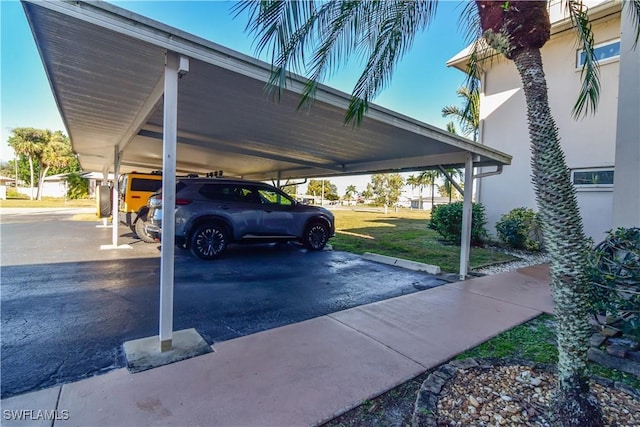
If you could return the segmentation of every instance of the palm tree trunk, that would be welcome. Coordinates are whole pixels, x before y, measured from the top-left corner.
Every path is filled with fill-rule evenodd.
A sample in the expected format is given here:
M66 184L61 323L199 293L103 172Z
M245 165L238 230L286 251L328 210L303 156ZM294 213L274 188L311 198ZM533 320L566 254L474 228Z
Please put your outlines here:
M432 211L434 207L434 196L435 186L435 182L432 182L431 185L431 207Z
M539 49L526 48L514 53L513 60L520 74L526 99L532 155L531 162L532 176L539 212L541 216L544 240L551 259L551 285L557 321L557 332L559 359L558 364L558 383L553 407L554 425L571 426L603 426L600 410L597 403L589 391L586 353L589 346L590 327L588 321L588 307L586 271L586 252L588 248L576 199L575 190L570 180L570 175L560 143L557 128L549 107L546 81L542 66L542 59Z
M33 200L34 186L34 171L33 160L31 156L29 156L28 159L30 170L30 200Z
M45 176L46 178L48 172L49 166L47 166L39 173L38 183L37 200L42 200L43 190L45 180Z

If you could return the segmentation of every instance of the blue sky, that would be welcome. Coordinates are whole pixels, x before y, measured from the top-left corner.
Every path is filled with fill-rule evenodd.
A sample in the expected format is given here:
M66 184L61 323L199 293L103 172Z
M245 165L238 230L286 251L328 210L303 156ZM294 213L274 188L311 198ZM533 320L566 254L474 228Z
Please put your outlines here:
M444 63L465 47L464 38L458 29L458 19L462 6L458 1L444 1L439 4L436 19L426 31L418 36L412 48L396 69L391 83L374 102L383 106L444 129L447 120L441 117L441 110L444 105L461 104L454 91L464 82L464 75L459 71L447 68ZM12 129L18 127L48 128L52 130L65 130L57 109L38 53L20 2L15 0L0 0L1 56L0 62L1 102L0 107L1 121L0 158L5 161L13 157L13 152L6 143ZM253 39L244 30L247 23L246 17L234 18L230 10L234 2L220 1L110 1L121 7L244 53L254 56ZM354 60L324 83L349 94L362 69L360 64Z

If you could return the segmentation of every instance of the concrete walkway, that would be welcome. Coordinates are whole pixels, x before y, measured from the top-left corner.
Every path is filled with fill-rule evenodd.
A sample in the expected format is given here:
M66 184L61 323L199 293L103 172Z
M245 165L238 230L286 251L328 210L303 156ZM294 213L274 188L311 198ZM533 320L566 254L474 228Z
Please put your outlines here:
M320 424L448 360L457 354L544 312L553 312L547 266L534 266L511 272L467 280L343 311L213 345L214 352L187 360L134 374L122 369L80 381L2 400L2 426L48 425L63 426L301 426ZM9 419L21 413L28 418L49 418L53 409L58 419L54 422L43 420L18 421Z

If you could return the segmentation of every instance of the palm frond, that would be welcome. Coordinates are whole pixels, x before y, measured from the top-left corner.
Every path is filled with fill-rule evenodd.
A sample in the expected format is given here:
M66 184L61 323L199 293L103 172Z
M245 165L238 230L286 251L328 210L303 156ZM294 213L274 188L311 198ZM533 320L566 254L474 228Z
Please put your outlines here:
M640 41L640 0L633 0L629 1L623 2L623 8L629 8L629 13L633 21L636 25L636 35L633 47L633 49L636 49L639 41Z
M234 7L235 15L248 12L249 20L246 30L255 35L257 53L268 51L271 56L272 70L269 85L277 89L280 96L291 71L309 76L302 94L300 106L313 99L319 84L327 75L345 64L353 54L357 54L366 61L365 69L355 86L348 111L345 118L346 123L360 124L370 102L389 82L395 66L411 46L417 33L424 29L431 21L436 11L436 1L356 1L334 0L325 1L243 0Z
M457 135L456 127L455 126L454 122L448 122L446 125L446 130L451 133Z
M422 2L412 1L388 1L376 2L379 6L374 14L368 18L376 25L369 25L363 29L366 31L362 40L370 40L369 57L363 73L355 85L352 95L352 100L345 118L345 123L359 124L367 111L369 102L383 89L387 86L393 73L395 65L412 45L416 35L428 26L436 12L437 2L432 0Z
M318 40L320 44L315 50L312 57L307 66L309 76L303 92L299 107L312 100L317 90L318 85L326 76L328 72L335 71L347 62L352 52L358 49L361 42L358 37L365 29L363 25L375 10L377 3L357 1L333 1L326 4L324 8L318 13L319 25L318 31L319 35Z
M458 19L458 28L464 36L464 39L467 45L470 45L482 37L480 18L475 2L465 2Z
M600 78L598 62L595 55L594 44L594 37L586 8L580 0L568 0L567 7L574 27L577 33L578 39L578 43L581 47L584 54L584 62L581 71L581 78L582 82L578 98L573 108L572 114L576 119L587 114L596 112L599 99L600 89Z
M464 116L464 110L463 110L456 106L450 105L442 108L442 116L445 117L454 116L458 119L462 119Z
M484 40L480 23L480 19L476 5L473 1L466 4L459 21L459 26L464 28L465 38L469 43L471 47L471 51L467 63L467 75L464 84L465 89L468 96L468 100L465 104L464 116L468 125L473 129L465 128L465 136L473 133L474 143L477 138L477 130L479 126L480 98L480 91L481 77L484 71L482 64L486 61L491 62L496 56L496 52L491 49L488 43Z
M270 52L272 68L272 74L269 81L269 87L278 89L277 93L279 97L286 86L286 79L289 71L303 72L307 43L313 42L313 35L312 30L316 22L318 13L317 6L314 1L300 1L268 0L256 1L244 0L237 3L233 8L236 17L244 12L248 13L249 19L246 31L255 35L256 39L255 53L260 54L266 50Z

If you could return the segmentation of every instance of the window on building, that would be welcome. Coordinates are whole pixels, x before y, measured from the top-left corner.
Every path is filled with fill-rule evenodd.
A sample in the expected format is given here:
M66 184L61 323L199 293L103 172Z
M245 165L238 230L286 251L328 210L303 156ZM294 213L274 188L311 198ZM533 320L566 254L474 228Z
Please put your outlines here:
M573 169L571 175L573 184L579 189L600 188L613 188L614 180L614 168L599 168L597 169Z
M594 51L595 57L599 63L611 61L618 59L620 54L620 39L614 40L598 44L594 46ZM584 64L586 55L584 50L578 50L577 54L576 67L581 68Z

